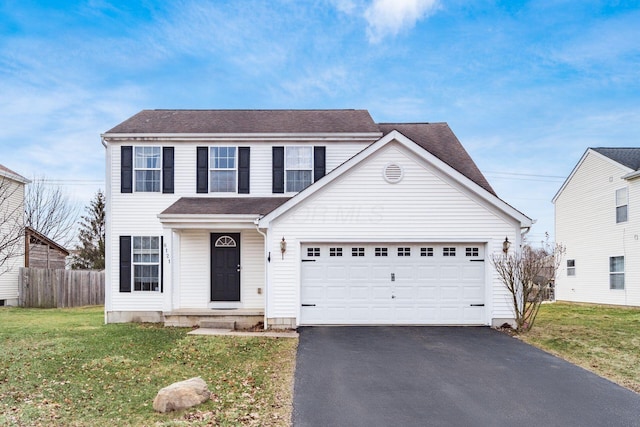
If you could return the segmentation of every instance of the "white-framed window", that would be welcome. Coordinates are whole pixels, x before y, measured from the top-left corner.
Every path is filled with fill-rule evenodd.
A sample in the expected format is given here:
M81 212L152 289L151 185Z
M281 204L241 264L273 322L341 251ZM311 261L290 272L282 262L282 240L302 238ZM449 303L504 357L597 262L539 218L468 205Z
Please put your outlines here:
M297 192L301 191L312 184L313 176L313 147L307 146L285 146L285 192Z
M566 261L567 265L567 276L574 276L576 275L575 260L573 259L569 259Z
M446 257L455 257L456 255L456 248L454 247L444 247L443 250L443 256Z
M610 273L610 289L623 290L625 285L624 280L624 256L609 257Z
M627 222L628 218L628 193L627 188L622 188L617 190L616 191L616 223Z
M425 257L433 257L434 255L434 249L431 247L424 247L420 249L420 256Z
M215 146L210 148L209 153L209 192L237 192L237 147L229 146Z
M364 257L365 255L365 248L363 247L352 247L352 257Z
M160 237L156 236L132 236L132 251L133 291L160 291Z
M411 255L411 248L409 247L401 247L397 248L397 256L400 257L406 257Z
M134 149L134 170L135 192L161 192L161 147L157 146L136 146Z
M376 257L384 257L388 256L388 248L384 247L376 247L374 251Z

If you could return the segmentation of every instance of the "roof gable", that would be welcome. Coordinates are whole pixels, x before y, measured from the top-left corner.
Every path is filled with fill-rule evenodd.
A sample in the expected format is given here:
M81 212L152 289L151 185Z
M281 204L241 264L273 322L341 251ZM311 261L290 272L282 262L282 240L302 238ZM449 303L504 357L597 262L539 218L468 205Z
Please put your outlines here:
M553 204L557 200L588 156L591 154L595 155L602 159L617 165L628 173L621 178L630 179L635 178L637 174L634 172L640 170L640 148L613 148L598 147L594 148L587 148L579 160L552 199Z
M398 131L439 159L459 172L495 196L496 194L493 189L455 135L451 130L447 123L380 123L379 128L386 134L394 130Z
M523 227L530 227L534 222L525 215L503 201L492 192L488 191L426 150L421 146L395 129L376 142L370 145L362 151L332 171L319 181L299 193L261 219L258 225L262 228L268 227L269 223L310 197L316 192L329 185L349 170L367 159L382 148L394 140L442 172L468 189L483 200L521 223Z
M617 148L597 147L591 149L614 161L635 171L640 170L640 148Z
M30 183L31 181L1 164L0 165L0 176L8 178L21 183L26 184Z
M367 110L143 110L105 133L110 134L264 134L280 134L284 133L303 134L326 133L381 133Z

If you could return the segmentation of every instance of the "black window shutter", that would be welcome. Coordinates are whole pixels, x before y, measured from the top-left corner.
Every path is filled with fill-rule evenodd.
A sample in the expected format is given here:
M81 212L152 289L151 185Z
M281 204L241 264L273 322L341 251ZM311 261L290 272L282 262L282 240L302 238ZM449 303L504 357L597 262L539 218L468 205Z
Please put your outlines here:
M245 194L250 194L250 147L239 147L238 152L239 156L238 163L238 193Z
M159 273L160 277L159 276L160 287L160 291L162 294L163 290L163 286L164 266L164 253L163 236L161 236L160 239L160 269Z
M321 178L326 174L326 147L322 146L314 146L314 182L318 181Z
M133 146L121 146L121 193L133 193Z
M163 147L162 159L162 193L174 193L174 147Z
M272 149L272 193L284 193L285 189L284 182L284 177L285 173L284 168L284 146L273 146Z
M197 147L197 193L208 193L208 171L209 167L208 162L209 158L209 151L208 147Z
M131 292L132 263L131 262L131 236L120 236L120 292Z

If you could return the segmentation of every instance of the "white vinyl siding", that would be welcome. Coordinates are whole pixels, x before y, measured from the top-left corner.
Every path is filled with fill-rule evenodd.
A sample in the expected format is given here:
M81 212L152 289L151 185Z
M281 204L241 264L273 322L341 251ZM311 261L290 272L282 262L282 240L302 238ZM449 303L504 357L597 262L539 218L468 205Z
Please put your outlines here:
M566 247L566 259L574 260L579 271L575 278L568 276L568 269L559 269L556 278L556 300L621 305L640 305L640 219L631 214L640 199L640 179L626 181L621 177L629 173L629 169L594 152L588 151L555 201L556 241ZM625 257L625 290L610 289L609 257L618 255ZM626 187L629 212L628 220L623 223L615 223L614 200L616 190Z
M8 260L4 265L0 266L2 274L0 274L0 300L5 300L7 304L17 305L18 294L19 268L24 266L24 239L23 235L24 189L24 184L18 182L8 178L0 176L0 189L3 193L1 201L5 203L0 207L0 233L15 235L17 232L20 236L15 248L16 256Z
M304 242L335 240L395 242L430 241L473 241L489 243L488 253L502 250L504 236L515 242L519 242L519 223L489 207L461 185L454 182L433 166L427 165L396 143L392 143L343 175L309 199L273 222L270 232L272 238L269 249L272 253L278 253L279 236L287 236L288 248L283 260L280 256L272 257L267 318L297 317L299 309L300 259L299 245ZM513 318L506 291L496 276L487 278L487 325L491 318ZM401 165L404 170L403 180L396 184L389 184L383 179L382 169L391 162Z

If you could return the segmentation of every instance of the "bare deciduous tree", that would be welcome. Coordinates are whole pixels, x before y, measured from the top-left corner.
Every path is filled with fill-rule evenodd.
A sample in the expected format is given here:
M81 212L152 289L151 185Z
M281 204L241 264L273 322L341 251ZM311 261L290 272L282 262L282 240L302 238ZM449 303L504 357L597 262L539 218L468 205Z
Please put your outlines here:
M501 254L495 253L491 255L491 261L494 266L499 277L509 292L515 316L516 332L526 332L532 328L542 302L545 291L555 277L556 272L560 265L565 249L562 245L549 243L547 239L540 248L534 248L526 244L519 250Z
M11 267L13 259L20 256L24 253L24 231L23 214L22 195L17 193L22 192L22 185L18 184L14 181L4 177L0 177L0 275L6 273Z
M79 216L79 206L72 202L59 186L48 184L46 178L34 178L31 184L27 186L25 197L25 225L29 226L59 244L65 247L69 246L75 238L76 226Z

